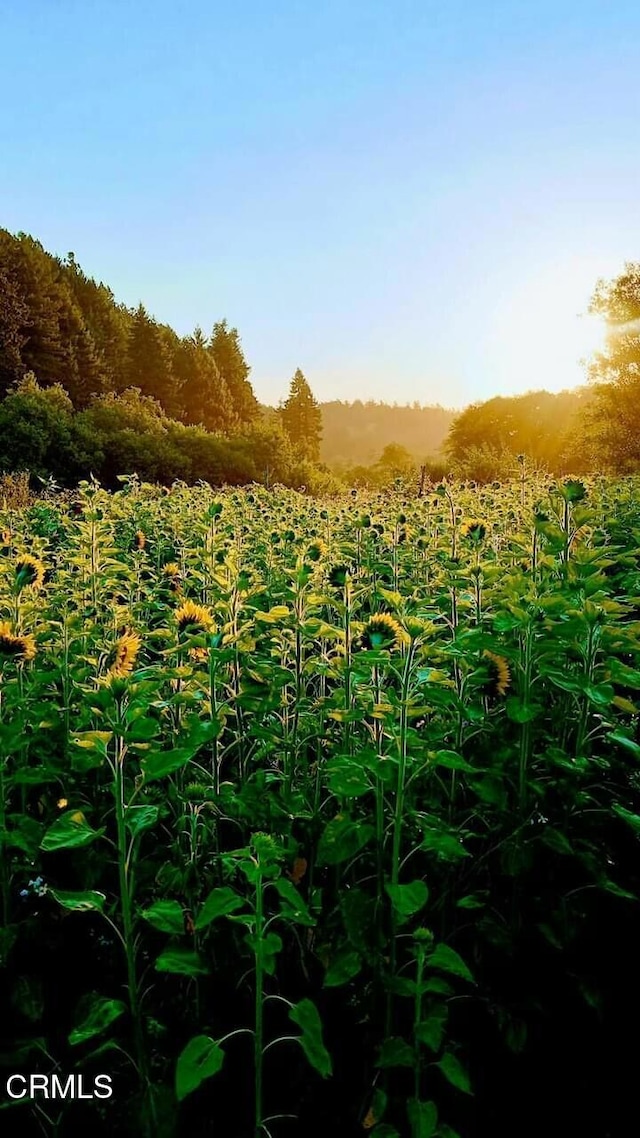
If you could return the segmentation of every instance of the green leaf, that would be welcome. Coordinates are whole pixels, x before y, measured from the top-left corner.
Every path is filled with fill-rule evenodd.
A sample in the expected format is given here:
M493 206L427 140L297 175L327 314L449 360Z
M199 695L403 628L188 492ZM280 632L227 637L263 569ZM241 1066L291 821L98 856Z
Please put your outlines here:
M348 949L343 949L332 960L325 974L324 981L324 987L338 987L352 979L361 971L362 961L359 954L355 951Z
M418 1024L415 1030L416 1038L428 1047L436 1053L441 1047L445 1028L448 1017L448 1007L444 1005L434 1009L429 1016L425 1020Z
M387 1068L403 1066L409 1067L413 1067L415 1058L413 1048L403 1039L399 1037L389 1037L383 1043L379 1050L378 1058L375 1065L379 1068Z
M283 947L282 939L276 934L271 931L259 937L255 932L249 932L244 939L249 946L256 957L260 955L265 972L270 975L275 974L276 959Z
M225 886L215 888L210 892L198 914L195 923L195 928L199 931L205 928L215 920L237 911L245 905L245 899L232 888Z
M470 982L474 982L473 977L469 969L463 960L455 950L440 942L426 960L429 967L445 972L449 974L458 976Z
M395 1127L386 1123L382 1123L378 1125L370 1132L371 1138L400 1138L399 1133Z
M93 890L80 892L77 892L54 889L50 887L48 891L63 908L73 911L103 911L106 898L104 894Z
M200 748L200 743L194 747L184 747L148 755L141 763L145 783L165 777L178 771L191 761Z
M631 827L636 834L640 835L640 816L636 815L615 802L612 807L613 811Z
M456 832L450 832L428 826L423 831L421 848L433 852L446 861L462 858L470 856L468 851L464 847Z
M184 913L182 907L176 900L159 900L152 904L148 909L141 911L140 916L159 931L181 936L184 932Z
M410 1098L407 1103L407 1112L411 1128L411 1138L432 1138L436 1130L438 1117L437 1107L433 1101L423 1102L415 1098Z
M181 1101L200 1086L202 1082L218 1073L224 1062L225 1053L219 1045L209 1037L204 1035L199 1035L192 1038L181 1053L177 1061L175 1083L177 1100Z
M122 1001L94 995L86 1014L78 1026L73 1029L69 1035L68 1040L70 1045L75 1046L103 1033L108 1027L126 1011L125 1005Z
M526 703L524 700L517 696L510 696L506 702L506 709L507 717L512 721L519 724L524 724L533 721L539 714L541 709L539 705Z
M559 830L549 827L545 827L542 836L542 842L555 852L559 854L568 855L573 855L574 851L566 836Z
M208 970L201 958L195 951L180 947L175 947L165 950L157 959L155 965L156 971L192 976L205 974Z
M436 1065L438 1066L448 1081L455 1087L465 1093L471 1095L472 1091L468 1075L463 1066L453 1052L447 1051Z
M326 1078L332 1074L332 1063L331 1058L323 1043L322 1036L322 1025L318 1011L314 1003L310 999L305 998L291 1008L289 1014L290 1020L302 1029L302 1034L299 1038L299 1042L310 1064L322 1077Z
M76 733L71 740L74 745L80 748L97 752L102 757L106 757L108 746L113 736L113 732L99 731L87 731Z
M640 745L620 731L607 732L607 738L611 741L627 749L636 759L640 759Z
M40 844L40 848L47 852L68 848L75 848L87 846L104 834L104 828L97 831L90 826L82 812L77 810L67 812L58 818L46 832Z
M125 824L131 834L136 837L156 824L158 820L160 812L159 807L155 805L140 805L138 806L127 806L125 814Z
M428 901L429 891L424 881L417 879L410 883L394 885L386 883L385 888L401 924L424 907Z
M340 815L328 823L320 839L317 858L319 865L336 865L355 856L374 836L374 830L373 826L353 820L347 816Z
M487 903L487 898L485 893L479 893L477 894L469 894L459 899L456 903L457 907L463 909L472 910L485 907Z
M283 917L293 922L312 928L317 923L309 912L304 900L292 881L285 878L281 878L272 882L283 901L283 905L281 910Z
M448 769L470 773L477 773L476 769L471 765L460 755L456 752L448 750L443 750L436 752L430 752L429 757L433 764Z
M327 767L327 778L330 791L338 797L359 797L371 790L371 783L361 764L347 759L333 760Z

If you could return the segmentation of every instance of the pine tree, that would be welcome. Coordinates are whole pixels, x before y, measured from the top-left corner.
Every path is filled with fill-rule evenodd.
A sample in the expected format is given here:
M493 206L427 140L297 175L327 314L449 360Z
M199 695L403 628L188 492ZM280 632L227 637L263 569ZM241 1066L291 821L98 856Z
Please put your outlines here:
M318 461L319 457L322 432L322 415L321 410L302 371L297 369L291 382L288 398L278 411L284 428L297 452L303 457L312 461Z
M228 327L227 320L214 324L208 346L210 352L225 383L231 397L236 420L239 426L250 423L260 416L260 407L249 381L250 368L247 364L243 353L237 329Z
M163 330L148 314L141 303L132 315L129 335L127 369L127 386L138 388L143 394L152 396L157 399L168 414L175 412L176 384L171 365L171 356Z
M27 307L21 296L17 285L9 268L4 266L0 259L0 395L4 394L26 371L22 363L21 351L25 341L23 330L28 317Z
M212 355L207 349L204 337L200 329L196 328L194 334L178 341L173 353L173 369L179 386L178 395L181 420L187 424L202 425L207 429L216 432L230 431L234 423L233 403L229 391Z

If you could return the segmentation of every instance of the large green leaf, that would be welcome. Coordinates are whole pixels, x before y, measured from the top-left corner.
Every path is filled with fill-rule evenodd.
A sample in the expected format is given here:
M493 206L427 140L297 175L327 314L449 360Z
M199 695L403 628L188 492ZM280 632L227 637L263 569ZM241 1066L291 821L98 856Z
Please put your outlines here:
M66 909L73 911L103 911L106 898L104 894L93 890L78 892L55 889L50 887L48 891L49 895L53 896L58 903Z
M410 1098L407 1103L407 1112L411 1127L411 1138L432 1138L436 1131L438 1116L436 1104L431 1101L423 1102L415 1098Z
M204 974L209 970L197 952L181 947L173 947L165 950L156 960L155 967L157 971L192 976Z
M419 878L410 883L393 885L394 884L386 884L385 889L401 924L419 911L426 905L429 893L426 883Z
M201 930L209 925L213 921L219 918L235 912L246 904L245 899L233 889L225 886L215 888L210 892L198 914L195 923L196 930Z
M177 1099L181 1101L200 1086L202 1082L216 1074L222 1067L225 1055L220 1045L206 1035L199 1035L192 1038L180 1054L176 1068L175 1085Z
M441 942L427 958L427 962L430 968L437 969L473 982L473 977L468 967L456 951Z
M125 1005L122 1001L94 995L81 1022L69 1034L69 1043L73 1046L80 1044L102 1033L117 1019L126 1011Z
M473 1094L468 1075L463 1066L453 1052L447 1051L436 1065L438 1066L446 1078L453 1086L467 1094Z
M331 1058L323 1043L321 1018L315 1005L311 1000L305 998L291 1008L289 1012L289 1018L302 1029L302 1034L299 1038L299 1042L309 1062L322 1077L329 1077L332 1073L332 1063Z
M371 788L371 782L361 763L350 758L341 758L333 760L327 767L327 779L329 788L334 795L341 797L358 797L367 793Z
M281 908L282 916L288 920L312 928L316 922L309 912L304 900L292 881L285 878L279 878L272 883L279 894L283 903Z
M127 806L125 814L125 823L130 833L136 837L156 824L160 814L160 808L156 805L139 805L135 806Z
M444 1031L448 1016L448 1009L446 1005L442 1005L433 1009L426 1019L417 1024L415 1030L416 1038L436 1053L440 1049L444 1035Z
M389 1037L383 1043L380 1048L376 1066L380 1068L386 1068L403 1066L406 1067L413 1067L415 1059L414 1050L405 1040L399 1037Z
M175 773L189 763L200 748L200 744L194 747L184 747L166 751L148 754L141 763L144 778L146 783L163 778Z
M161 931L176 935L184 934L184 914L182 906L175 900L166 899L155 901L148 909L141 911L140 916L155 928Z
M321 837L318 847L317 861L319 865L336 865L353 857L371 840L374 834L374 827L361 821L353 820L347 816L339 815L328 823Z
M68 848L75 848L87 846L102 836L105 832L104 828L97 831L92 828L81 811L76 810L67 812L58 818L47 830L40 844L40 848L47 852Z
M324 981L324 987L338 987L347 982L358 974L362 967L362 961L359 953L350 949L343 949L332 960L325 974Z

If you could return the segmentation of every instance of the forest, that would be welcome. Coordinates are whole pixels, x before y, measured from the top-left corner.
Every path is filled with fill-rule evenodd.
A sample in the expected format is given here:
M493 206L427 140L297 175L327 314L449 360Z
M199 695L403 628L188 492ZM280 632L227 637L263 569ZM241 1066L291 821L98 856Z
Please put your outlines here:
M187 337L156 321L140 303L134 310L118 303L108 286L86 275L71 252L63 259L50 255L35 238L0 229L0 473L27 469L32 477L52 478L66 487L91 474L113 488L120 473L134 471L146 481L223 484L276 483L322 493L352 485L379 487L401 477L414 481L423 465L435 479L447 473L481 482L511 475L522 453L532 467L558 474L579 474L598 469L631 473L640 463L635 362L639 355L637 335L627 329L640 311L640 268L629 263L619 280L595 286L592 305L615 329L606 350L590 362L589 384L560 394L536 391L520 396L499 396L457 412L435 405L398 406L370 401L318 403L302 370L294 370L287 400L278 409L261 405L253 390L239 332L224 319L215 321L207 335L198 327Z

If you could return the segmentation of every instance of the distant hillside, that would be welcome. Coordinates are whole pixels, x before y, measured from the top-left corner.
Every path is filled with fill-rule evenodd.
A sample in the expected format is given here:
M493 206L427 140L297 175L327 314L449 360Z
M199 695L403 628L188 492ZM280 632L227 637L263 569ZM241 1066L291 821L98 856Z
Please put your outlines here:
M363 402L358 400L353 403L334 401L321 404L323 428L321 448L321 460L333 467L361 465L370 465L378 460L385 446L393 442L403 446L417 460L436 455L443 445L456 412L437 405L424 407L417 404L400 406L372 401Z

